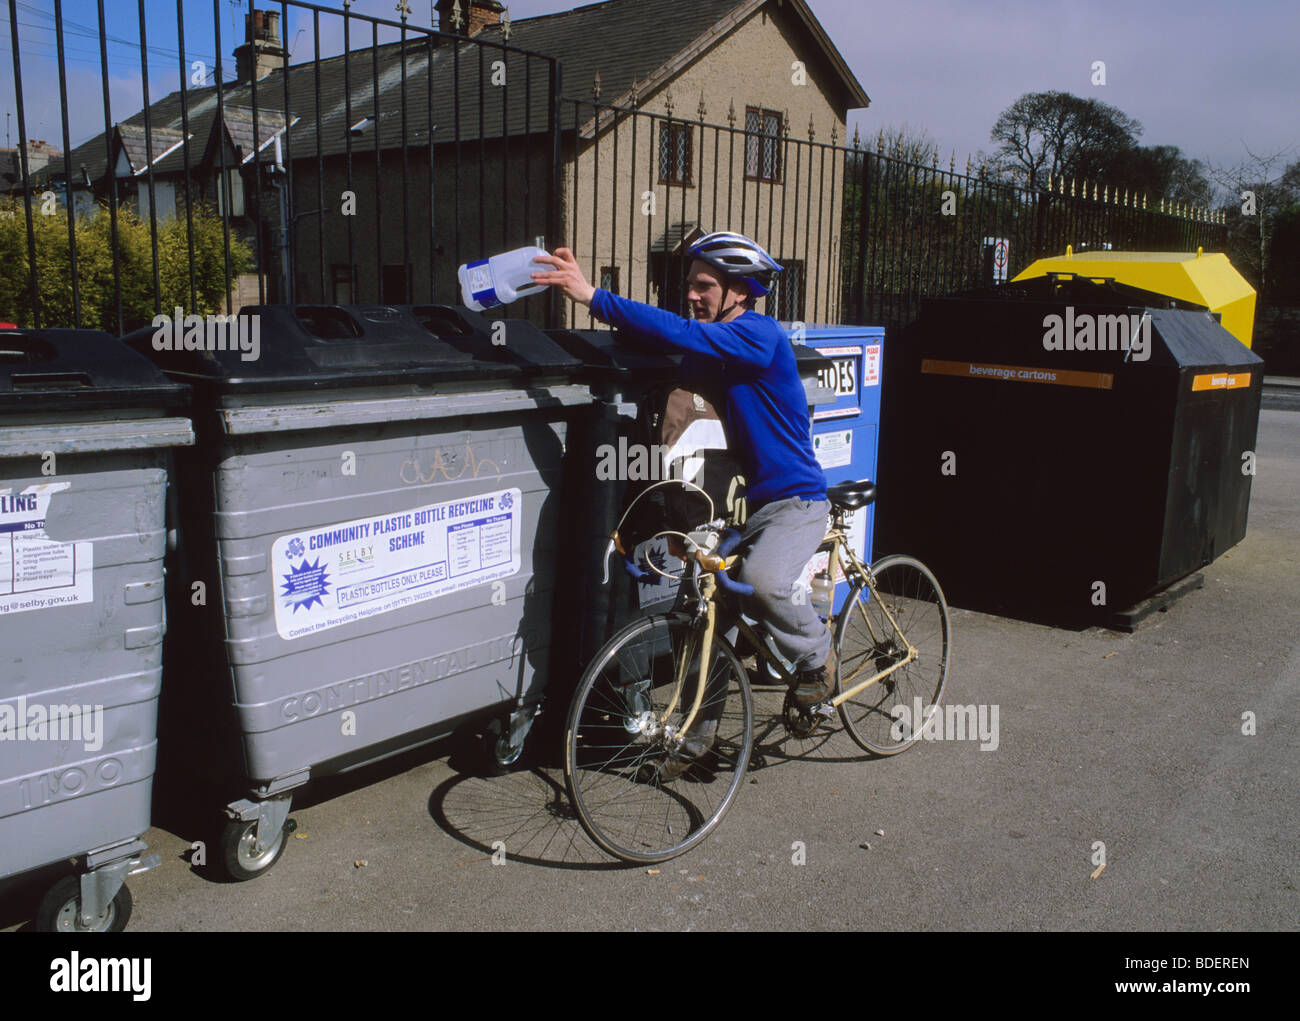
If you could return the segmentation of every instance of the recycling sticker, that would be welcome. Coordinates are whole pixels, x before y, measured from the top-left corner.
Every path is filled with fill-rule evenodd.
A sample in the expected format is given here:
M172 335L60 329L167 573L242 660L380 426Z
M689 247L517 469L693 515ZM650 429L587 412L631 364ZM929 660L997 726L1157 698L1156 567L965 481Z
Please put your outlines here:
M521 566L521 490L515 488L303 530L277 537L272 546L272 567L276 580L274 607L277 632L288 641L519 573Z
M61 481L31 485L18 492L0 482L0 614L44 609L93 601L93 542L60 542L48 538L45 531L46 519L53 495L71 488L72 482Z

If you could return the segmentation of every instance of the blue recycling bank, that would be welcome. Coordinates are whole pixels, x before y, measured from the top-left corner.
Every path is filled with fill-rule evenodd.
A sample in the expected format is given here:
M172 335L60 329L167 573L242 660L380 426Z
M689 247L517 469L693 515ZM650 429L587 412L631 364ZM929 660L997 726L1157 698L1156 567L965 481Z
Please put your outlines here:
M798 331L783 323L795 344L801 343L820 352L831 364L820 371L820 383L835 393L835 401L816 407L813 412L812 436L815 453L825 473L828 485L865 479L876 480L881 398L884 328L876 326L807 326ZM875 504L855 512L850 531L852 546L862 562L871 563ZM842 581L836 588L835 611L841 607L848 594L848 585Z

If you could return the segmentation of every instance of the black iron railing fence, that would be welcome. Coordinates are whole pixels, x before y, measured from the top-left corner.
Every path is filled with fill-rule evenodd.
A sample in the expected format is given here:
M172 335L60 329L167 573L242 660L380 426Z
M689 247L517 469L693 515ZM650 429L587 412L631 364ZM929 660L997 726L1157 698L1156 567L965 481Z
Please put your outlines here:
M29 325L88 325L121 331L180 305L188 311L220 312L248 302L453 301L457 264L556 231L558 62L491 39L470 38L292 0L253 13L235 60L222 54L231 43L222 30L222 0L213 0L198 34L216 48L211 70L185 47L195 4L176 0L174 13L179 72L177 88L160 97L149 33L165 6L137 0L132 19L138 32L141 108L118 121L110 103L110 81L128 69L109 59L108 39L131 33L120 6L114 7L111 36L102 0L97 5L103 128L82 145L71 145L67 111L81 99L69 93L63 10L55 0L52 18L64 157L34 168L24 140L14 154L12 180L0 201L12 236L25 235L0 287L0 316ZM18 0L8 0L18 138L29 138ZM52 247L52 219L66 221L66 238ZM285 42L292 37L308 58L288 61Z
M759 310L788 321L903 324L916 316L921 298L1010 278L1035 259L1067 249L1186 251L1223 245L1227 235L1220 217L1208 212L1149 207L1138 197L1056 179L1048 189L1024 189L972 175L909 162L839 141L833 124L827 141L817 141L814 123L798 138L784 114L759 109L727 110L726 125L707 123L702 99L695 117L676 116L669 99L662 114L582 100L562 99L560 125L566 136L564 236L571 238L593 282L606 281L623 295L687 313L682 283L690 239L710 230L735 230L757 239L787 268ZM584 315L571 309L569 321L583 323Z
M1206 210L1178 209L1098 186L1053 179L1048 188L1031 190L977 176L898 160L865 150L852 149L845 157L844 246L840 313L844 321L900 326L916 318L922 298L1009 280L1038 258L1064 253L1069 245L1075 252L1104 250L1170 252L1221 248L1226 242L1226 227L1220 215Z
M754 236L787 268L759 310L788 321L904 324L916 315L921 298L1011 277L1039 256L1075 249L1187 251L1224 245L1227 230L1219 214L1154 205L1092 184L1058 181L1037 191L892 157L840 139L841 124L796 126L783 111L732 107L714 123L704 105L675 110L670 92L651 109L562 97L562 69L556 59L518 49L497 38L470 38L293 0L251 14L235 59L223 57L222 0L213 0L196 32L183 0L174 4L178 87L161 97L151 90L151 37L162 6L136 1L142 107L117 121L110 100L110 62L104 0L96 5L103 132L72 146L64 19L61 0L54 0L52 18L64 157L35 167L29 150L18 0L7 0L19 145L0 205L0 318L24 325L94 326L122 333L178 306L189 312L222 312L253 302L459 302L458 265L534 241L574 248L593 282L633 298L685 313L684 279L690 240L709 230L730 229ZM587 325L586 312L549 296L530 298L506 311L548 324ZM186 31L216 47L212 72L186 48ZM112 32L130 35L116 6Z
M703 101L689 119L677 115L669 101L663 113L565 98L560 121L566 140L565 181L565 226L593 281L608 280L623 295L686 313L684 279L691 239L716 229L746 233L765 247L787 269L759 309L780 318L831 321L839 315L845 207L844 171L848 150L830 143L796 139L771 111L729 109L726 125L706 122Z

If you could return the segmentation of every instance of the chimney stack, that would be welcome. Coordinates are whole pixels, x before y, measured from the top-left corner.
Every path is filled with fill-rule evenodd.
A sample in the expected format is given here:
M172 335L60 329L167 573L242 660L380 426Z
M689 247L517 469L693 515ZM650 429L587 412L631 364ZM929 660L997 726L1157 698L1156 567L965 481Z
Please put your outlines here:
M438 0L436 7L439 14L439 32L452 33L473 37L487 27L500 25L505 7L497 0ZM460 16L460 26L456 26L453 19L453 8L459 8Z
M256 70L256 77L259 81L274 70L284 68L287 64L287 55L280 38L280 13L275 11L250 10L245 16L246 30L246 41L234 50L238 80L242 82L252 80Z

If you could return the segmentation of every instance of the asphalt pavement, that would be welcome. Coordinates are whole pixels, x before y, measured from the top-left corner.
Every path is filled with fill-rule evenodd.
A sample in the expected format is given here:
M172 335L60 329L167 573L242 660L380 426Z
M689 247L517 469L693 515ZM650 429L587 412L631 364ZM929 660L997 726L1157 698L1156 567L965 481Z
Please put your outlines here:
M440 745L316 786L295 801L296 830L280 863L259 879L238 885L214 880L215 867L187 864L195 834L154 828L145 837L164 865L132 880L135 931L398 930L473 929L1294 930L1300 917L1300 846L1296 796L1300 741L1300 413L1263 411L1247 539L1204 570L1205 583L1128 634L1100 629L1067 631L955 608L948 702L998 708L997 748L969 740L924 742L893 759L864 761L844 734L796 750L770 736L759 738L759 759L721 828L696 850L654 869L621 867L592 846L569 811L559 768L541 768L491 779L457 771L459 755ZM0 927L27 928L40 878L0 897ZM759 731L780 708L779 693L759 697Z

